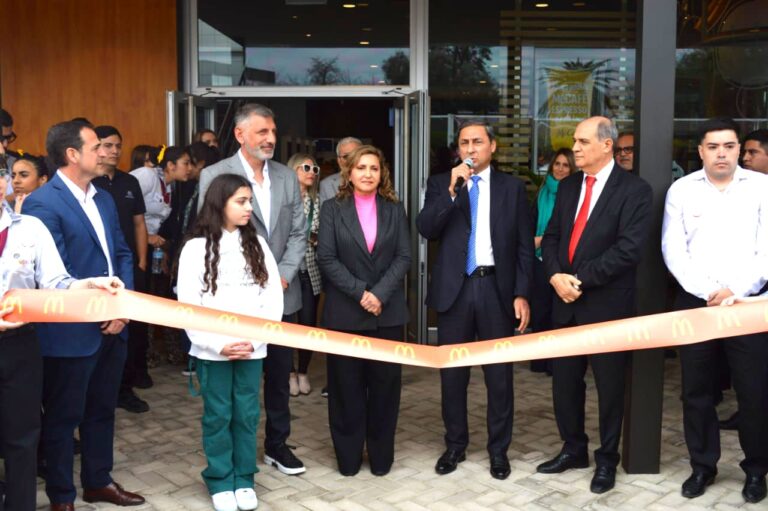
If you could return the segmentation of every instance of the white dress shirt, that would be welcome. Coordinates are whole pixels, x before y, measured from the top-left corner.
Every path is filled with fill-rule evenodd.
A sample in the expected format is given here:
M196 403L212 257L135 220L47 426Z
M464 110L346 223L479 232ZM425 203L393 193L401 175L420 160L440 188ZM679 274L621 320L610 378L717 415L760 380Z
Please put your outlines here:
M233 232L223 231L219 246L220 259L218 266L217 290L215 295L211 294L211 290L204 292L205 258L205 238L200 237L189 240L183 247L179 260L177 294L179 302L192 304L281 322L283 310L283 291L276 262L265 240L260 235L258 239L264 253L265 264L268 274L268 280L263 288L256 284L246 266L246 260L243 254L239 228ZM221 361L228 359L219 353L225 345L230 343L250 340L193 330L186 330L191 342L190 355L201 359ZM251 340L254 348L251 359L265 358L267 351L266 344Z
M164 178L162 170L154 167L140 167L130 172L139 182L145 205L145 221L148 234L153 235L157 235L161 225L171 214L171 210L170 199L166 205L164 198L162 186L161 182ZM166 192L170 198L171 191L171 184L166 184Z
M476 232L475 241L475 248L476 262L478 266L494 266L495 262L491 238L490 225L490 218L491 170L489 166L484 170L475 174L480 177L477 185L479 189ZM471 177L467 182L468 193L474 185Z
M67 273L51 234L38 218L26 215L16 214L4 200L0 218L0 231L8 228L6 245L0 257L0 296L10 289L63 288L68 288L74 280Z
M596 180L592 187L592 191L587 218L590 216L604 188L606 183L610 176L614 165L614 161L612 158L609 163L601 169L598 173L593 176ZM579 200L574 217L574 223L583 203L586 191L586 178L589 176L584 172Z
M268 165L268 160L264 160L263 171L263 182L259 185L254 176L254 170L245 158L242 147L237 153L246 172L247 177L251 184L252 191L255 197L264 222L267 233L270 234L271 204L271 183L269 178Z
M58 171L59 176L74 196L76 200L82 208L95 231L108 265L108 272L109 276L113 276L114 272L106 235L104 224L97 206L94 200L94 196L98 193L96 188L90 181L85 192L63 173Z
M722 288L728 288L738 297L748 296L759 291L765 283L768 272L768 176L737 167L732 181L722 192L708 179L703 168L675 181L667 192L662 230L662 251L667 267L686 292L706 300L710 294Z

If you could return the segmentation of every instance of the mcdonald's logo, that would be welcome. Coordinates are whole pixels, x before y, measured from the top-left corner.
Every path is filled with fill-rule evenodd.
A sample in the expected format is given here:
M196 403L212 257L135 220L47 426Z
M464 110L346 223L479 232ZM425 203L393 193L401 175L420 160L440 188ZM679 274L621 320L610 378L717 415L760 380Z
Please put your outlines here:
M584 346L605 345L605 340L602 334L598 331L589 330L579 334L581 341Z
M628 325L624 326L626 334L627 342L631 343L635 341L650 340L650 333L648 327L645 325L637 324L639 325Z
M228 324L235 324L235 325L239 323L239 319L235 316L231 314L225 313L221 314L220 314L217 321L221 323Z
M470 353L467 347L463 347L459 348L452 348L449 353L449 361L460 360L469 357Z
M20 314L22 314L23 310L21 297L11 296L5 298L2 303L2 309L10 309L11 311L15 310Z
M416 357L414 348L411 346L401 344L397 344L395 348L394 352L396 356L400 356L412 359Z
M364 348L368 350L372 350L371 342L370 340L365 338L359 337L354 337L351 342L352 347L359 347Z
M107 311L107 305L106 296L101 296L99 297L91 297L88 302L86 306L86 314L101 314Z
M177 305L174 310L176 316L183 320L191 317L194 315L194 311L190 306Z
M45 299L43 310L44 315L53 314L64 314L64 300L63 296L50 296Z
M694 335L694 329L689 319L687 318L674 318L672 321L672 332L673 338L677 338L680 336L690 336Z
M733 310L726 309L724 310L717 310L717 326L718 330L722 330L725 328L740 327L741 323L737 315Z
M312 339L322 340L326 340L327 336L326 332L318 330L309 330L307 333L307 338Z
M538 342L544 344L549 344L555 341L557 336L549 334L547 335L540 335L538 338Z
M505 351L509 350L513 348L513 343L510 341L497 341L494 345L494 351Z
M262 330L273 333L281 333L283 332L283 328L281 324L280 323L272 322L265 322L262 326Z

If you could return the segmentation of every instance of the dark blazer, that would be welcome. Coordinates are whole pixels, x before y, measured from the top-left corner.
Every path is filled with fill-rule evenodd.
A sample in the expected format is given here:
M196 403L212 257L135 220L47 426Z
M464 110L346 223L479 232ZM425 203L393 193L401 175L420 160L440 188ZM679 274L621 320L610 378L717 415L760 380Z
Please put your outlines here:
M327 200L321 207L317 252L317 259L323 280L323 287L326 295L321 324L329 329L348 330L374 330L380 327L403 325L408 322L409 316L405 298L404 279L411 265L411 260L408 221L402 204L390 202L377 194L376 200L377 214L377 235L372 253L368 250L353 198ZM382 313L377 317L364 310L359 303L365 290L371 291L382 303Z
M51 233L67 272L76 279L108 275L108 264L95 231L82 208L57 173L47 184L33 192L24 202L24 213L39 218ZM101 344L102 336L99 323L45 323L35 326L43 356L62 357L83 357L94 354ZM122 280L128 289L133 289L133 256L123 236L115 204L110 194L100 189L93 199L99 211L104 226L114 274ZM124 328L120 335L127 340L128 329Z
M651 223L652 189L645 181L614 164L611 174L590 215L575 252L572 265L568 260L568 248L578 205L584 173L579 171L560 182L552 216L542 239L542 254L548 281L554 273L575 274L582 284L583 295L573 303L567 305L556 295L553 307L553 322L557 325L568 324L574 317L577 324L586 324L629 317L635 314L636 267L640 261Z
M522 181L511 175L492 169L490 178L491 196L490 214L491 236L499 296L510 316L514 319L513 302L515 297L529 298L532 284L534 248L529 206ZM429 177L424 206L417 219L418 231L427 239L440 241L437 259L432 269L426 303L438 312L446 312L457 298L465 279L465 270L468 242L471 228L468 190L465 186L453 201L448 191L450 172Z

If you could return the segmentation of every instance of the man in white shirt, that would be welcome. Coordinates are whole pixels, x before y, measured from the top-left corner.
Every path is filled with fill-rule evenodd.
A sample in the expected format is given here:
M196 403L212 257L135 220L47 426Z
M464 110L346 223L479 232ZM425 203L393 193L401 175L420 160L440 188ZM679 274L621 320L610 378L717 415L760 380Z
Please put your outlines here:
M675 182L667 193L662 231L662 250L667 266L680 285L675 304L676 310L718 305L730 296L743 297L758 293L765 283L768 267L768 176L746 170L737 165L740 149L736 125L731 119L712 119L703 124L698 151L704 167ZM705 342L681 347L684 427L693 473L682 485L682 495L689 498L699 497L714 480L720 455L720 435L714 400L718 345L722 344L730 369L739 404L739 440L746 456L740 466L747 474L742 494L747 502L759 502L766 497L766 473L768 469L768 389L767 340L764 333Z

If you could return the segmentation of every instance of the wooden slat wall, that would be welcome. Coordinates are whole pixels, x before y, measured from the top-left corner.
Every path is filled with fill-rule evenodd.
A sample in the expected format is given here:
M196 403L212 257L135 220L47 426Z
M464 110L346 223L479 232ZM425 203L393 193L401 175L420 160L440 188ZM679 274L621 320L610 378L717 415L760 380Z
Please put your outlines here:
M12 147L38 154L43 154L47 128L57 122L83 115L95 124L112 124L121 131L124 139L124 153L120 168L127 169L131 148L139 143L160 144L165 140L165 90L178 88L176 0L0 0L0 12L5 35L0 60L0 102L14 117L14 128L19 137Z

